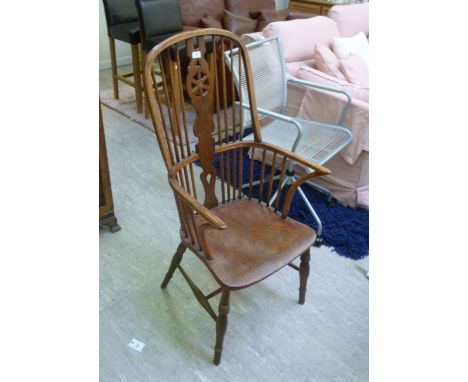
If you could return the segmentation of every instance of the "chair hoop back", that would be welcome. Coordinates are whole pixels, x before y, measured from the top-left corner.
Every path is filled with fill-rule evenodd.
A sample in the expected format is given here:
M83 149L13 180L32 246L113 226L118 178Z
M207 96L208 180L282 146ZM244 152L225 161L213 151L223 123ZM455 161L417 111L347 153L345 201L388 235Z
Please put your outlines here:
M199 154L202 167L206 172L214 155L214 146L237 141L243 125L241 108L228 104L228 99L237 99L251 106L249 119L253 121L252 125L255 141L260 142L261 138L249 60L244 45L234 33L218 29L209 28L201 30L186 32L171 37L154 47L146 58L144 72L144 83L149 105L150 114L167 169L190 156ZM236 68L246 79L246 91L236 95L233 72L227 69L223 51L239 49L241 57ZM189 125L194 120L192 132Z
M225 50L239 49L242 58L239 62L238 70L246 75L247 89L245 102L242 93L238 96L240 101L251 105L250 118L253 122L254 142L261 142L260 126L258 120L248 57L240 39L233 33L217 29L205 29L178 34L167 39L153 48L146 58L144 72L144 83L149 109L162 155L169 173L172 189L179 188L197 200L197 190L193 166L195 161L199 161L201 169L200 179L203 186L204 201L202 205L211 209L219 204L215 193L217 176L220 176L223 189L223 203L237 193L240 195L240 182L236 183L237 176L234 165L221 154L221 171L218 175L215 166L215 153L224 147L242 140L243 113L240 107L234 103L228 104L228 99L236 100L236 94L233 73L227 70L224 53ZM183 209L179 208L181 221L187 221L187 216L183 216ZM192 230L194 223L189 212L192 228L185 228L186 232ZM230 176L225 180L225 173ZM229 167L233 168L232 175ZM224 173L225 163L227 168ZM180 204L186 203L180 200Z

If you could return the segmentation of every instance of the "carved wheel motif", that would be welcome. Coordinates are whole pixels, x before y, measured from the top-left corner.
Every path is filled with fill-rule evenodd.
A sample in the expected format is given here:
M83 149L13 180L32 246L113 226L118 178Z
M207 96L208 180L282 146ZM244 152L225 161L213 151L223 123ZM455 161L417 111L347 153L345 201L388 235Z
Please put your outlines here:
M189 85L190 89L189 91L193 96L200 97L207 96L210 88L210 81L208 73L204 71L201 67L197 67L190 72L188 80L189 80Z

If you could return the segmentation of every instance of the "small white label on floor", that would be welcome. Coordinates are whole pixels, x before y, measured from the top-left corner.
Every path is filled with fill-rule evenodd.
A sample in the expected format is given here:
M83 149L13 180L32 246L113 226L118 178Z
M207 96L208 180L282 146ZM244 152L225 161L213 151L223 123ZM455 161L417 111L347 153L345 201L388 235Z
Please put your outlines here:
M145 345L146 344L142 342L134 338L133 338L128 345L130 347L140 352L142 351Z

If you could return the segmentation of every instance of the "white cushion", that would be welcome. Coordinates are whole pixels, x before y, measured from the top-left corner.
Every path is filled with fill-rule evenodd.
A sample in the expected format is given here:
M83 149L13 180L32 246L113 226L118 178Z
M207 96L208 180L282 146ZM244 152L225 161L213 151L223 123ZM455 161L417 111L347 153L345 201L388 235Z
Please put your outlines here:
M359 32L358 34L352 37L334 37L332 45L334 52L338 58L343 59L347 57L353 53L359 56L366 64L368 67L368 40L363 32Z

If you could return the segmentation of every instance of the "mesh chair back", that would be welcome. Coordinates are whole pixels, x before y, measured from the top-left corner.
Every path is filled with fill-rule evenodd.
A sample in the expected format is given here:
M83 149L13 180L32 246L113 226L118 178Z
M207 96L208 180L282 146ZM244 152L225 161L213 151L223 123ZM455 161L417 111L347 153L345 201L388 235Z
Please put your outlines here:
M267 110L282 113L286 105L287 85L285 62L279 37L273 37L261 41L252 43L247 45L248 52L251 64L256 99L258 107ZM230 68L234 73L237 89L241 91L243 95L243 99L247 99L245 96L247 89L246 79L243 72L239 78L238 64L239 58L238 51L226 51L226 60ZM244 128L250 127L251 122L248 110L244 110Z

